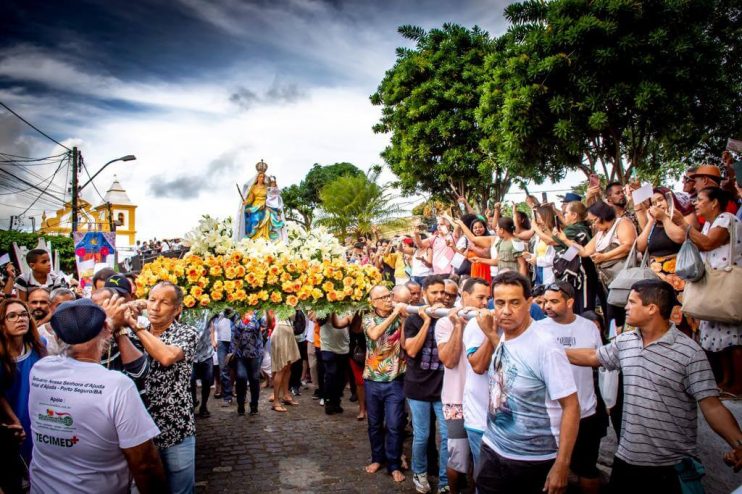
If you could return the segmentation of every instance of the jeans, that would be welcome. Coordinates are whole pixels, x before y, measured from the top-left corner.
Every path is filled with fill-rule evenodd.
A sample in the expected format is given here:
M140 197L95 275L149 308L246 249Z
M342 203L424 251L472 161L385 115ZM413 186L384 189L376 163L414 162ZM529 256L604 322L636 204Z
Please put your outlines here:
M412 472L418 474L427 474L427 452L430 429L431 411L435 414L441 439L439 459L439 487L448 485L446 470L448 461L447 440L447 430L442 408L442 401L428 402L408 399L409 406L412 416L413 433L412 454Z
M207 402L209 397L211 384L213 381L213 368L212 359L210 358L202 362L195 362L193 365L193 369L191 379L191 392L194 404L196 401L197 380L201 379L201 399L200 410L207 410Z
M479 463L481 446L482 442L483 432L466 429L467 436L472 456L473 466L473 471L476 472Z
M230 368L226 365L225 361L226 357L230 350L231 342L225 341L219 341L217 344L217 352L222 384L222 396L225 401L231 401L232 397L232 388Z
M189 436L179 443L173 446L160 449L160 454L165 470L169 487L170 494L189 494L195 492L195 445L196 441L195 436Z
M367 410L368 432L372 455L372 463L386 464L387 471L391 473L396 470L401 470L401 459L404 428L404 404L403 379L398 379L391 382L378 382L365 380L365 398Z
M342 393L345 383L347 363L347 354L338 354L327 351L321 351L321 356L324 367L324 387L325 399L332 405L339 405Z
M416 283L422 287L423 284L427 276L413 276L412 275L411 280Z
M246 397L247 387L249 381L250 393L250 405L251 409L256 409L258 404L260 387L260 374L261 358L236 358L236 397L238 405L244 405Z

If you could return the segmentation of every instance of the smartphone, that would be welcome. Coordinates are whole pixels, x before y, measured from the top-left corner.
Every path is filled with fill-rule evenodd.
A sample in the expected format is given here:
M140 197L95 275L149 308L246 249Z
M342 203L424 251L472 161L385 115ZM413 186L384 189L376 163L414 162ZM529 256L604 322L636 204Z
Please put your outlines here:
M592 173L594 174L590 174L589 179L589 186L592 187L599 187L600 185L600 179L597 174Z
M546 192L542 192L541 195L542 204L547 204L548 202L547 194Z

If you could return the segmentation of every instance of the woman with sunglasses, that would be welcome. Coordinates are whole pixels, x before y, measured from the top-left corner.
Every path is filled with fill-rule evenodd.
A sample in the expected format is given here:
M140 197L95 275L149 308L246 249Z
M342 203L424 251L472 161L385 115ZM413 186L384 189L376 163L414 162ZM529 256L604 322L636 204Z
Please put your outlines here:
M29 376L31 369L36 362L46 355L45 345L41 340L27 304L17 299L6 299L0 302L0 388L2 392L0 400L0 415L3 424L8 425L18 439L23 438L20 449L21 456L28 466L31 460L32 444L28 403L30 387ZM9 467L10 472L15 471L19 476L26 468L14 468L16 464ZM2 444L0 448L7 452L12 449L9 444ZM9 434L3 434L3 439L7 438ZM13 455L14 459L18 459L17 455ZM17 427L22 426L23 432Z

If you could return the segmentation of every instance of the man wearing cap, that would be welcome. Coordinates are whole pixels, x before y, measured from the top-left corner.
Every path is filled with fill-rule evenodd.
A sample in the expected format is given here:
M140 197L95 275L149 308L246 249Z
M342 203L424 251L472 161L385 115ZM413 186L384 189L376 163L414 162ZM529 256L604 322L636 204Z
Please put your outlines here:
M101 355L111 337L111 329L106 322L106 313L89 299L62 303L51 318L51 325L61 341L67 345L62 355L48 357L38 362L31 371L29 405L34 454L30 467L31 493L62 492L99 492L128 493L132 474L139 492L166 492L165 472L153 439L160 432L139 398L133 382L118 372L110 371L100 366Z
M145 379L146 394L149 400L148 410L162 433L155 439L155 444L159 449L168 476L169 490L173 494L194 492L195 488L195 421L190 385L190 381L199 332L194 328L177 321L183 309L183 290L170 282L160 282L149 291L147 303L147 315L150 327L144 328L132 321L131 326L150 358L150 370Z
M714 188L720 188L722 179L720 169L716 166L709 164L703 164L694 172L688 175L690 178L694 180L694 186L696 194L705 188L711 187ZM732 214L736 214L738 207L736 201L728 201L726 211ZM699 217L699 221L702 225L704 221L702 221Z

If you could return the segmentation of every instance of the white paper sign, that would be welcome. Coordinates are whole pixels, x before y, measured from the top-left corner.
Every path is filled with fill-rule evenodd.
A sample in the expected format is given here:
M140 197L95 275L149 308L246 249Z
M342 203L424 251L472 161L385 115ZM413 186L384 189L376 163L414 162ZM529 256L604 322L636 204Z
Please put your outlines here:
M732 151L736 153L742 153L742 140L740 140L729 138L727 142L726 150Z
M2 254L4 255L0 256L0 266L4 265L10 262L11 261L10 258L9 254Z
M456 269L460 268L466 258L462 254L457 252L451 260L451 265Z
M569 262L571 261L578 255L579 251L573 246L571 246L560 256L564 259Z
M651 184L645 183L639 188L634 191L632 195L634 205L637 205L651 198L653 194L653 189Z

